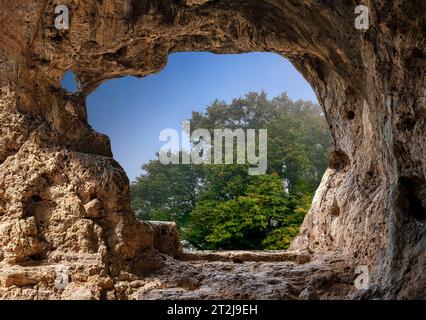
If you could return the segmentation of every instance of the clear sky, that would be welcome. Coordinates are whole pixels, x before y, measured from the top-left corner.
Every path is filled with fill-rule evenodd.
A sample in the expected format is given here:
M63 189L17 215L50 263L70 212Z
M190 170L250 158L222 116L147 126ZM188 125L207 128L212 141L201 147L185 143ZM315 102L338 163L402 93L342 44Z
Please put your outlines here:
M271 98L287 91L290 98L317 101L314 93L310 86L289 61L276 54L268 53L256 53L232 55L218 55L207 53L177 53L169 56L168 64L161 72L141 79L130 77L111 80L102 85L88 97L87 104L90 123L94 129L109 136L115 158L123 167L132 181L142 173L141 166L154 158L163 144L158 138L161 131L170 127L181 132L181 121L191 118L192 111L203 111L209 103L217 99L229 102L251 91L266 91ZM71 91L75 90L72 74L68 73L63 81L63 86Z

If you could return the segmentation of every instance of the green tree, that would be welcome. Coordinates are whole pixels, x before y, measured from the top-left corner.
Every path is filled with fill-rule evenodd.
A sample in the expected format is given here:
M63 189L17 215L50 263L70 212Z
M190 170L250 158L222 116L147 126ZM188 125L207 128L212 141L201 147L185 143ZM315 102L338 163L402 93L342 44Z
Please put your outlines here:
M248 176L248 165L162 165L158 160L152 161L143 167L144 172L131 187L132 195L132 206L141 220L166 220L178 222L182 236L200 249L286 249L297 233L309 207L313 195L327 166L329 153L331 146L331 139L325 119L318 105L303 100L292 101L285 93L269 101L264 92L248 94L242 98L233 100L231 104L217 100L207 107L205 112L194 112L191 121L192 130L200 128L208 129L213 137L214 129L268 129L268 165L267 174L260 176Z
M175 221L181 226L185 225L192 210L196 204L198 191L199 193L202 168L192 165L163 165L160 161L154 160L143 166L144 173L131 185L132 207L139 219L146 220Z
M277 175L271 174L249 177L246 185L239 185L239 195L225 200L216 199L209 194L200 200L191 215L187 236L188 240L199 248L208 249L262 249L264 240L273 229L281 226L285 216L292 214L291 202L289 196L283 191L281 179ZM234 184L235 180L231 179L229 183Z

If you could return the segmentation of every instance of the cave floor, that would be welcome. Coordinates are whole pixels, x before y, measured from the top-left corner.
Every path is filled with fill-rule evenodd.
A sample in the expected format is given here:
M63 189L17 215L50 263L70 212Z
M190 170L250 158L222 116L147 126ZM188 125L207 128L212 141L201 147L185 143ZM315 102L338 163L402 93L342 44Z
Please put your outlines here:
M280 251L266 252L233 251L209 252L185 251L178 261L165 256L166 261L165 266L162 270L149 275L143 280L130 286L134 288L129 295L130 299L191 300L214 299L233 299L296 300L319 299L342 299L348 297L357 291L353 285L355 262L335 254L311 255L307 253Z

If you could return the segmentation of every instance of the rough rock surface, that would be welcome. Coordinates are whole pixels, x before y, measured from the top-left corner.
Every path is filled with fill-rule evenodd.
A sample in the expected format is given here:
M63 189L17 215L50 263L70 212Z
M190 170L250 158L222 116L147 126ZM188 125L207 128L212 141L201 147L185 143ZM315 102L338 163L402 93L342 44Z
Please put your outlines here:
M363 2L370 8L371 26L366 32L354 28L356 1L219 0L215 1L155 0L39 0L0 0L0 223L0 298L51 299L109 299L189 297L342 298L426 298L426 139L425 66L426 2L422 0L367 0ZM167 252L158 241L158 228L151 224L137 222L130 208L129 181L121 167L113 159L108 138L93 131L87 121L85 97L105 80L126 75L145 76L163 69L169 53L178 51L208 51L218 53L235 53L257 51L275 52L289 58L314 88L328 120L335 143L330 165L314 200L313 206L292 249L312 254L310 261L300 265L289 262L176 261L158 251ZM354 292L347 284L353 280L353 269L358 264L368 265L372 275L370 290ZM70 30L58 30L54 27L55 7L60 4L69 6L71 18ZM61 90L60 80L70 68L77 76L81 88L76 95ZM69 270L69 284L64 287L55 285L61 265ZM234 290L235 285L245 287L240 296Z
M192 255L190 261L168 261L162 271L152 273L141 281L137 282L124 283L126 296L132 299L257 299L267 300L272 299L297 300L338 299L344 297L350 297L357 291L353 284L354 273L353 262L346 257L335 255L321 255L310 260L306 260L306 255L293 252L285 257L278 253L243 253L232 252L230 260L227 252L222 253L208 253L216 255L222 255L222 259L206 260L206 253L199 253L199 261Z
M153 221L149 222L153 227L154 234L153 245L155 249L164 254L175 258L179 258L182 254L182 250L183 251L178 229L177 224L170 222L156 222Z

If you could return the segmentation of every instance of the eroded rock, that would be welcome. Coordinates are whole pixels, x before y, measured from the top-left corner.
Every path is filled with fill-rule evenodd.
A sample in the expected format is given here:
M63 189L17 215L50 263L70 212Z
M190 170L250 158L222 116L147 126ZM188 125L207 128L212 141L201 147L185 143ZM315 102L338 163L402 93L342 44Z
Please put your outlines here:
M76 296L100 299L129 299L138 294L130 284L139 282L146 292L142 297L233 298L295 298L310 284L322 298L425 298L426 224L424 217L424 183L426 175L425 32L425 1L388 0L369 2L371 25L365 32L354 28L354 4L350 2L316 1L175 1L94 1L64 0L60 3L68 6L72 17L69 31L54 28L55 6L53 2L21 0L12 1L0 0L0 6L0 231L0 248L2 269L36 267L49 270L59 263L71 266L71 292L84 292ZM261 262L260 267L275 269L272 279L291 277L296 292L290 291L287 279L279 288L265 282L270 277L261 273L254 282L238 277L238 272L257 273L245 263L238 264L242 269L235 269L234 262L178 262L159 253L158 228L150 224L137 222L130 208L129 182L123 170L113 159L108 138L93 131L87 121L85 97L105 80L128 75L143 77L159 71L166 65L168 53L178 51L209 51L217 53L235 53L257 51L275 52L289 58L315 89L331 129L336 149L301 232L291 248L317 254L332 254L345 257L346 265L341 271L331 270L326 260L302 265L304 272L291 265L276 271L277 262ZM63 299L74 296L69 290L63 294L54 290L52 284L24 276L9 276L8 284L25 285L25 289L0 286L0 298ZM372 289L357 295L348 284L347 278L355 264L367 264L371 271ZM76 75L81 90L73 95L61 89L60 80L70 68ZM180 287L170 288L161 279L172 279L179 272L185 276ZM231 286L245 284L244 294L236 295ZM148 272L159 272L157 281L149 282ZM210 290L198 291L193 288L203 283ZM216 267L230 269L224 273L219 272ZM161 251L169 253L168 246ZM347 280L336 281L341 276Z
M179 258L182 254L182 247L178 229L177 225L175 223L167 222L155 222L151 221L150 223L154 229L154 248L159 251L159 252L175 258Z

